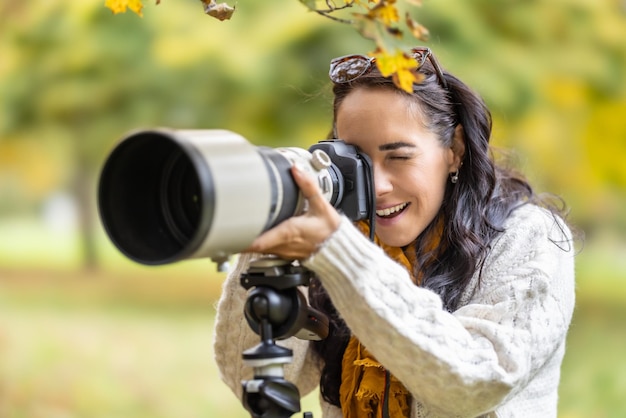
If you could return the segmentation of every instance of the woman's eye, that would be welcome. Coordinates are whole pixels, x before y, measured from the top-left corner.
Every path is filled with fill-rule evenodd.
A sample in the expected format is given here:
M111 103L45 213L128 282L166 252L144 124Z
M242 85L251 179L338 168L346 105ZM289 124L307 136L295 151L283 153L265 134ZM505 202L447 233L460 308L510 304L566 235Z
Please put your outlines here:
M390 154L389 159L394 160L408 160L412 157L409 155L391 155Z

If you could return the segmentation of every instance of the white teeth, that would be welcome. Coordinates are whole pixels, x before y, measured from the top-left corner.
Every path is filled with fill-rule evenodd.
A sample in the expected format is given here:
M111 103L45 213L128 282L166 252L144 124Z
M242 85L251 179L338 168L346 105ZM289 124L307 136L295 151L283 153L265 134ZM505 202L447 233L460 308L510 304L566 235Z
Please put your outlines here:
M380 210L377 210L376 213L379 216L388 216L405 208L408 204L407 202L400 204L392 207Z

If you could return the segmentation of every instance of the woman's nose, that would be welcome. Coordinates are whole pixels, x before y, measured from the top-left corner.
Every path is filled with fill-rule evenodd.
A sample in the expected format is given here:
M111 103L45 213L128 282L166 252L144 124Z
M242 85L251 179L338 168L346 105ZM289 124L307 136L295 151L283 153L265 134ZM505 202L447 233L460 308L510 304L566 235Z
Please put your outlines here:
M393 186L388 175L386 174L384 170L378 169L374 166L374 183L375 187L376 197L380 197L393 190Z

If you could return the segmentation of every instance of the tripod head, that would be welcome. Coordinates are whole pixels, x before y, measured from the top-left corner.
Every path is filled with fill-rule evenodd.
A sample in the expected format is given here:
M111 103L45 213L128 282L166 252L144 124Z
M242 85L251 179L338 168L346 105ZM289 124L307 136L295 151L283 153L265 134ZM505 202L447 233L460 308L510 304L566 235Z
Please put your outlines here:
M254 369L254 379L243 382L243 404L253 418L278 418L289 417L300 410L300 396L297 387L284 379L283 365L291 362L294 353L289 349L275 344L275 340L293 337L310 340L320 340L328 336L328 320L325 315L309 306L305 297L297 286L308 286L313 273L296 262L269 256L252 262L247 272L240 277L241 285L247 290L251 289L245 304L244 313L250 327L260 336L261 342L254 347L243 352L244 363ZM313 418L310 413L304 413L305 417Z

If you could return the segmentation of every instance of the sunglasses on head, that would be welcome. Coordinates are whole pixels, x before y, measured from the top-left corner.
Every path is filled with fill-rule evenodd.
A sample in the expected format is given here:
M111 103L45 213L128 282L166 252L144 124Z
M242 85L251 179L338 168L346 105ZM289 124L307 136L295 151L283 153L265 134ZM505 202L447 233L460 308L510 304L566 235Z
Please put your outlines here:
M331 60L330 66L329 77L333 83L340 84L351 82L368 73L373 69L376 58L362 55L347 55ZM416 60L418 70L424 63L428 59L432 65L438 79L439 83L446 90L448 86L441 69L437 61L431 51L429 47L416 47L411 50L412 57Z

